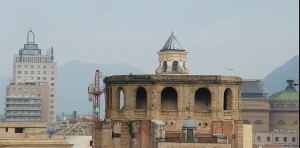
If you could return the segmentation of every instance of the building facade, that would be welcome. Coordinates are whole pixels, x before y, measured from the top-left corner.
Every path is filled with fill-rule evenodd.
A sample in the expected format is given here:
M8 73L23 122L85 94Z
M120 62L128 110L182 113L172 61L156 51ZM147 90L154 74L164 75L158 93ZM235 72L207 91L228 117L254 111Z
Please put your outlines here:
M242 101L241 105L242 109L242 118L245 124L251 124L253 127L253 137L252 141L253 143L253 147L263 147L267 148L280 147L285 147L294 148L299 147L299 92L291 85L293 81L287 81L288 85L284 90L267 97L268 94L264 88L262 81L258 80L243 80L242 89Z
M269 97L271 111L270 109L270 130L272 131L276 130L293 131L299 131L299 92L290 84L294 81L288 81L288 85L285 89L285 90L278 92L274 94Z
M48 134L46 132L46 127L47 123L43 122L0 122L0 148L22 148L26 147L35 148L44 148L42 147L51 148L72 148L73 145L68 143L67 140L63 139L50 139Z
M102 147L163 147L167 146L178 147L182 146L187 147L191 145L204 146L209 143L213 147L232 147L239 148L243 147L243 125L240 114L240 106L241 78L233 76L209 75L188 75L188 71L185 65L187 52L181 46L175 37L173 32L159 53L159 66L156 70L156 75L118 75L106 77L104 81L106 85L105 102L105 121L95 128L99 131L96 135L96 145ZM184 140L182 135L183 125L188 118L192 119L196 128L186 130L186 134L193 133L192 140L188 141ZM219 140L223 138L227 140Z
M27 42L24 46L24 48L20 49L18 54L14 55L13 70L13 79L10 85L21 85L19 89L26 90L32 89L34 84L36 88L40 87L43 88L44 86L48 86L48 96L40 99L44 102L48 99L48 106L44 105L43 108L48 111L47 116L48 117L47 122L56 122L56 111L57 89L57 64L54 60L54 52L53 47L45 52L47 53L42 55L42 50L38 48L38 44L35 43L35 37L33 32L29 31L27 35ZM12 98L17 95L12 93L6 93L10 95L5 98ZM24 96L28 96L31 93L24 93Z
M266 92L263 82L260 80L243 80L242 86L241 89L242 90L241 97L241 107L242 113L241 111L241 116L245 124L251 124L253 132L269 131L269 117L270 107L267 90Z
M254 147L258 147L261 146L266 148L277 147L297 148L299 147L298 134L298 132L294 131L288 131L278 130L274 130L276 131L268 132L255 132L253 133L254 141Z
M37 121L48 122L49 118L49 87L48 85L44 85L40 86L33 83L23 84L25 83L17 85L13 84L8 85L6 89L6 96L5 106L6 104L5 111L6 121Z

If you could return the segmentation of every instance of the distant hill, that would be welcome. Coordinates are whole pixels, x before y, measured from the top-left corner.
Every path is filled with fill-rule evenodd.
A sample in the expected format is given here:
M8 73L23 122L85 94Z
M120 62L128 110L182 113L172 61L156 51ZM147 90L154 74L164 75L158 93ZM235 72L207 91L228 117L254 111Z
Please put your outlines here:
M284 90L287 85L286 79L287 80L289 79L294 80L298 80L299 78L299 55L298 55L296 56L295 56L289 60L280 67L276 69L266 76L263 80L264 83L267 90L269 94L269 96L277 92Z
M57 92L58 94L57 107L58 114L65 113L70 114L74 111L78 111L78 114L83 114L92 113L92 103L88 101L87 88L89 84L93 83L94 75L96 69L99 69L104 76L116 75L129 74L144 74L141 71L127 64L122 63L107 65L101 64L83 63L83 62L74 60L67 63L63 65L58 68L58 88ZM263 81L268 92L270 96L271 95L277 92L284 90L287 85L286 80L291 79L295 80L299 79L299 56L297 55L288 61L280 67L273 71L264 78ZM0 76L0 117L4 112L4 102L6 87L11 79L11 76ZM104 114L104 96L102 96L101 99L102 117Z
M121 63L108 65L100 64L84 63L80 61L71 61L63 65L58 68L58 88L57 113L59 114L63 112L69 114L76 110L78 114L85 114L89 113L92 114L92 102L89 102L88 99L87 88L89 84L93 83L94 80L95 70L99 69L101 73L105 76L113 75L130 74L130 73L135 74L142 74L141 71L127 64ZM101 108L103 109L101 115L104 116L104 95L101 98Z

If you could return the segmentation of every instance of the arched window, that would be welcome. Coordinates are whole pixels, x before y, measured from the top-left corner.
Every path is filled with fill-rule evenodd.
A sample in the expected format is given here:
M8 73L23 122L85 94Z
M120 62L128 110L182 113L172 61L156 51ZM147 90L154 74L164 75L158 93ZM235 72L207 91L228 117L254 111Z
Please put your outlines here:
M263 121L259 120L257 120L256 119L255 124L263 124Z
M223 104L223 110L231 110L232 108L232 100L233 98L231 89L227 88L224 93Z
M124 109L124 102L125 102L124 98L124 94L123 89L120 89L119 96L119 109Z
M250 124L250 121L248 120L243 120L243 124Z
M167 62L165 61L163 61L163 72L166 72L167 70Z
M175 89L171 87L168 87L164 89L163 90L161 93L161 109L164 110L177 110L178 108L178 102L177 97L178 97L177 93Z
M137 90L136 95L136 109L147 109L147 95L146 91L143 87L139 87Z
M280 120L276 123L279 125L286 125L284 121L282 120Z
M178 61L173 61L172 66L172 71L174 72L178 72L178 65L179 65Z
M211 95L210 91L206 88L201 88L197 90L195 94L195 110L211 110Z

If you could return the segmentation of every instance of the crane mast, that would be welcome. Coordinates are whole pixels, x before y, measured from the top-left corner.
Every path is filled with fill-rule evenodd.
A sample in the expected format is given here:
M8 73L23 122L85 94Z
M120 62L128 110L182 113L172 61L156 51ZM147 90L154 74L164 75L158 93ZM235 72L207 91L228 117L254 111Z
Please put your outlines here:
M92 148L100 148L100 143L97 143L100 141L96 141L96 131L99 127L100 129L100 96L102 93L101 89L100 88L100 71L98 70L96 70L94 80L94 84L90 84L88 88L89 97L89 101L92 102L93 102L93 121L92 138Z
M95 80L94 85L95 85L95 89L93 95L94 93L93 108L93 121L96 122L100 122L100 94L103 92L100 92L100 74L99 70L96 70L95 76Z

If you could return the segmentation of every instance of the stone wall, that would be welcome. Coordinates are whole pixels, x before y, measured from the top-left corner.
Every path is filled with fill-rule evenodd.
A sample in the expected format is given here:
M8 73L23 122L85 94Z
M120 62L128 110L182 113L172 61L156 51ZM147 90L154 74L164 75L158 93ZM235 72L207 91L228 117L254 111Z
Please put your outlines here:
M111 120L111 125L110 127L113 132L113 138L114 147L127 147L131 144L137 147L153 147L150 139L151 131L147 131L148 125L145 121L154 119L161 120L165 123L166 137L172 133L176 133L179 138L182 128L183 122L190 116L195 123L197 136L204 137L212 137L214 127L212 122L225 120L221 127L224 135L229 137L229 142L232 143L232 132L241 133L232 129L235 125L234 120L240 120L240 92L241 78L230 76L212 76L190 75L121 75L106 77L104 81L106 84L106 105L105 118ZM139 137L132 138L128 132L127 121L135 121L139 132L134 134ZM142 96L145 101L146 108L136 108L137 99L140 95L138 90L145 90ZM198 98L211 101L203 104L206 108L196 107L195 103ZM121 96L121 91L124 95L124 107L120 107ZM242 130L242 128L236 128L236 130ZM242 140L237 145L242 144ZM201 90L200 95L198 90ZM117 134L116 129L119 129ZM162 103L166 105L164 107Z
M211 143L180 143L164 142L158 142L157 144L157 148L197 148L195 147L200 148L231 148L231 144L227 144Z

